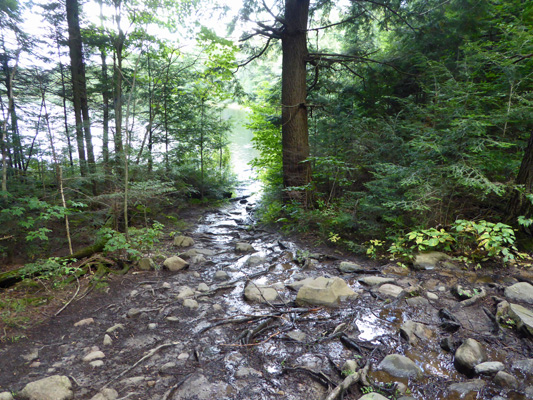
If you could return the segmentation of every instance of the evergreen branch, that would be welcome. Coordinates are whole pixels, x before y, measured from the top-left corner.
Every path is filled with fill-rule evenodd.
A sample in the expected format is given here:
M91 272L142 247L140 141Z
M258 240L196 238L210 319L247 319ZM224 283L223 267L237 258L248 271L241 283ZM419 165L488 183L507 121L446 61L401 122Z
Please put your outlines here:
M283 25L286 26L287 24L285 19L275 15L266 4L265 0L262 0L263 5L264 7L267 11L275 20L279 22Z

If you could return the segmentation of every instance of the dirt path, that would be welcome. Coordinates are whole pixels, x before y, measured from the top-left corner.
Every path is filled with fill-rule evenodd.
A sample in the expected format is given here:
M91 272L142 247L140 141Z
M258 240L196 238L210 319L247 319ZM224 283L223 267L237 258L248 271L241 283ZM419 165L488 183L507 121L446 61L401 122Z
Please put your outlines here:
M93 292L81 301L74 302L59 316L27 332L28 338L15 343L4 343L0 349L0 394L0 399L18 398L53 399L250 399L323 399L352 372L371 364L369 382L359 381L344 395L344 399L357 399L372 390L390 398L415 399L533 399L533 347L531 339L520 335L515 329L499 327L492 318L505 295L504 290L521 280L531 279L526 271L513 271L497 276L492 272L467 272L449 265L446 269L418 271L361 260L341 260L338 255L299 246L280 234L253 227L250 215L254 201L252 197L205 214L186 234L196 242L187 248L179 248L167 243L166 256L179 255L190 263L189 267L175 272L162 269L113 277L106 292ZM321 276L342 278L356 294L333 307L295 303L297 291L289 288L288 283ZM455 350L470 337L480 345L485 361L500 362L507 381L497 378L498 370L458 372L454 360ZM413 364L390 369L384 360L387 355L406 356ZM29 383L54 376L59 376L45 382L36 394L22 389ZM465 290L473 290L465 303L451 290L459 284ZM246 300L243 295L247 286L260 294L253 300ZM532 309L526 298L511 301ZM274 292L256 290L264 285Z

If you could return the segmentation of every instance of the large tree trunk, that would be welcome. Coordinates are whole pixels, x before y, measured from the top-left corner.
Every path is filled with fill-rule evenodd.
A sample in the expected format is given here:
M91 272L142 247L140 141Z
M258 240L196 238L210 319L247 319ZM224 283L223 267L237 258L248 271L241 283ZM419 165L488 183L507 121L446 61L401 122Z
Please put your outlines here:
M123 167L124 163L123 156L124 149L123 146L122 123L122 71L123 51L125 36L121 28L121 0L115 0L115 17L117 25L118 34L115 40L114 47L114 69L113 73L114 81L114 99L115 121L115 133L114 137L115 157L115 162L118 176L122 176L124 171Z
M533 208L532 202L524 194L532 194L533 190L533 131L529 138L516 180L516 185L522 185L524 190L523 192L515 191L511 200L509 208L509 219L514 219L519 216L523 215L527 217L531 217L531 212Z
M87 161L85 151L84 135L82 113L82 81L80 76L81 66L83 62L81 36L79 24L79 13L77 0L66 0L66 9L69 37L69 49L71 64L71 71L73 90L73 101L75 114L76 130L76 136L80 166L80 172L82 176L87 176Z
M307 94L306 81L306 60L308 56L307 39L307 25L309 9L309 0L285 0L285 28L282 34L282 50L283 54L282 71L282 113L283 181L285 189L285 200L295 200L307 205L307 191L293 190L289 188L305 186L311 181L311 171L310 164L305 160L309 157L308 128L308 121L306 101Z

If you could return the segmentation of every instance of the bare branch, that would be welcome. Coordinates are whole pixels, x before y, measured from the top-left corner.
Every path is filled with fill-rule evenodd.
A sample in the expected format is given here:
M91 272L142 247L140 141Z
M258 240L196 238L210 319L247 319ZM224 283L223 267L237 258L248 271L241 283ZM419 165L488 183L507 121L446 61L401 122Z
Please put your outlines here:
M253 56L247 60L245 62L238 65L238 68L246 66L248 64L254 60L262 56L266 51L269 47L272 39L273 38L269 37L265 45L261 51L257 54Z
M318 31L327 29L336 26L351 22L358 18L366 13L366 10L357 15L335 23L316 28L308 29L308 31Z
M526 55L516 55L510 58L518 58L512 63L514 64L518 63L526 59L531 58L533 57L533 53Z
M263 5L264 7L267 11L275 20L279 22L283 25L284 25L285 27L286 23L285 19L275 15L269 8L266 4L265 0L262 0Z

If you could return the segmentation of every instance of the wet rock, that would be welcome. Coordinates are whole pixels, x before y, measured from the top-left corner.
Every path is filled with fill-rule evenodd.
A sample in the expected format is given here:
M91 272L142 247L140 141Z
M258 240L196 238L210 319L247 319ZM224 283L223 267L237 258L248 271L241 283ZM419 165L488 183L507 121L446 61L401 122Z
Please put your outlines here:
M302 269L315 269L319 264L318 260L317 260L313 258L306 258L303 264Z
M448 388L450 392L457 392L461 397L461 398L465 397L469 393L474 392L478 392L482 390L486 384L485 380L478 379L474 379L463 382L451 384Z
M384 296L397 298L402 292L404 290L399 286L391 284L385 284L381 286L380 286L378 290L379 293Z
M195 244L194 240L193 238L181 235L180 235L175 237L174 236L173 244L174 246L181 247L189 247Z
M475 366L487 360L487 356L485 350L480 343L473 339L467 338L455 352L454 364L457 370L468 375L473 374Z
M312 304L330 306L336 306L340 304L340 302L348 298L357 297L357 294L347 285L345 281L338 277L332 278L319 277L303 285L298 291L296 301L298 305Z
M410 272L408 268L397 265L387 265L382 269L382 273L387 275L389 274L401 276L407 276Z
M207 260L203 255L199 254L189 258L189 263L192 264L196 265L197 264L202 264L206 262L207 262Z
M217 253L214 250L201 248L196 248L198 249L195 249L197 254L199 254L205 256L213 256Z
M219 280L228 280L230 277L228 273L225 271L219 270L215 272L214 279Z
M232 387L222 381L211 383L203 374L196 373L188 378L176 391L174 397L171 399L178 400L210 400L230 396L232 392Z
M235 251L239 253L243 253L254 252L256 251L252 245L248 243L244 242L239 242L235 244Z
M378 366L378 370L383 370L395 377L402 378L407 378L414 379L422 377L422 372L420 368L410 359L402 355L397 354L393 354L385 357Z
M492 362L484 362L479 364L474 367L474 372L479 375L491 375L495 374L500 371L502 371L505 367L503 363L496 361Z
M358 279L358 281L369 286L376 286L388 283L391 283L396 281L396 279L392 278L388 278L376 276L368 276Z
M531 359L516 360L518 361L513 362L512 367L513 369L517 369L524 373L529 375L533 375L533 358L529 358Z
M207 284L202 282L202 283L199 284L197 288L198 291L204 293L204 292L208 292L210 290Z
M189 263L177 256L172 256L174 257L167 258L163 263L165 267L169 270L173 272L176 272L181 270L189 266Z
M112 345L113 341L111 337L107 334L105 334L104 337L103 341L103 345L106 346Z
M388 400L388 398L378 393L374 392L373 393L369 393L359 398L359 400Z
M469 299L475 296L478 290L479 289L472 289L466 288L458 284L454 285L451 289L451 293L455 296L460 300L464 300Z
M450 336L449 336L442 338L440 341L440 347L444 350L450 352L454 351L456 346L455 347L455 343L452 337Z
M9 392L1 392L0 395L0 400L14 400L14 399L11 393Z
M416 308L421 308L426 307L430 305L429 300L424 297L420 296L416 296L414 297L410 297L405 300L407 304L411 307Z
M400 330L400 334L411 344L416 345L421 340L426 341L431 339L434 335L433 331L423 324L409 320L401 326Z
M154 269L155 269L156 265L152 258L141 258L138 262L138 268L141 270L148 271Z
M148 329L153 330L155 330L157 328L157 324L155 323L149 323L148 325Z
M94 323L94 319L92 318L85 318L87 319L83 319L75 323L74 326L77 327L89 325Z
M451 257L444 253L440 252L429 252L427 253L421 253L416 255L413 264L414 269L421 270L431 270L436 268L439 262L450 261Z
M341 262L338 268L341 272L348 273L359 272L364 270L360 265L352 262L342 261L344 262Z
M50 377L49 377L27 384L19 394L21 398L31 400L65 400L73 398L73 393L71 390L72 385L68 377L64 376L55 375Z
M240 378L260 377L263 375L260 372L252 368L244 367L240 367L235 374L235 378Z
M101 351L93 351L83 357L83 361L88 363L95 360L105 358L105 354Z
M116 390L109 388L105 388L99 393L90 399L93 400L114 400L118 399L118 393Z
M440 327L447 331L452 333L455 332L461 328L461 325L457 319L448 309L444 308L439 310L438 314L442 321L440 325Z
M504 293L506 298L512 301L523 302L530 304L533 304L533 285L526 282L520 282L506 288Z
M184 300L183 305L185 307L191 309L195 309L199 308L199 305L197 301L193 299L188 298Z
M250 282L245 288L244 293L244 297L249 301L261 303L271 302L277 300L279 297L277 290L272 287L263 285L258 285L254 283Z
M509 306L509 316L516 322L518 330L523 332L528 335L533 336L533 311L520 305L511 303Z
M256 266L266 262L266 258L258 255L252 255L247 259L246 264L248 266Z
M518 386L518 382L516 378L512 375L503 371L499 371L495 376L493 380L494 383L501 387L508 388L514 388Z

